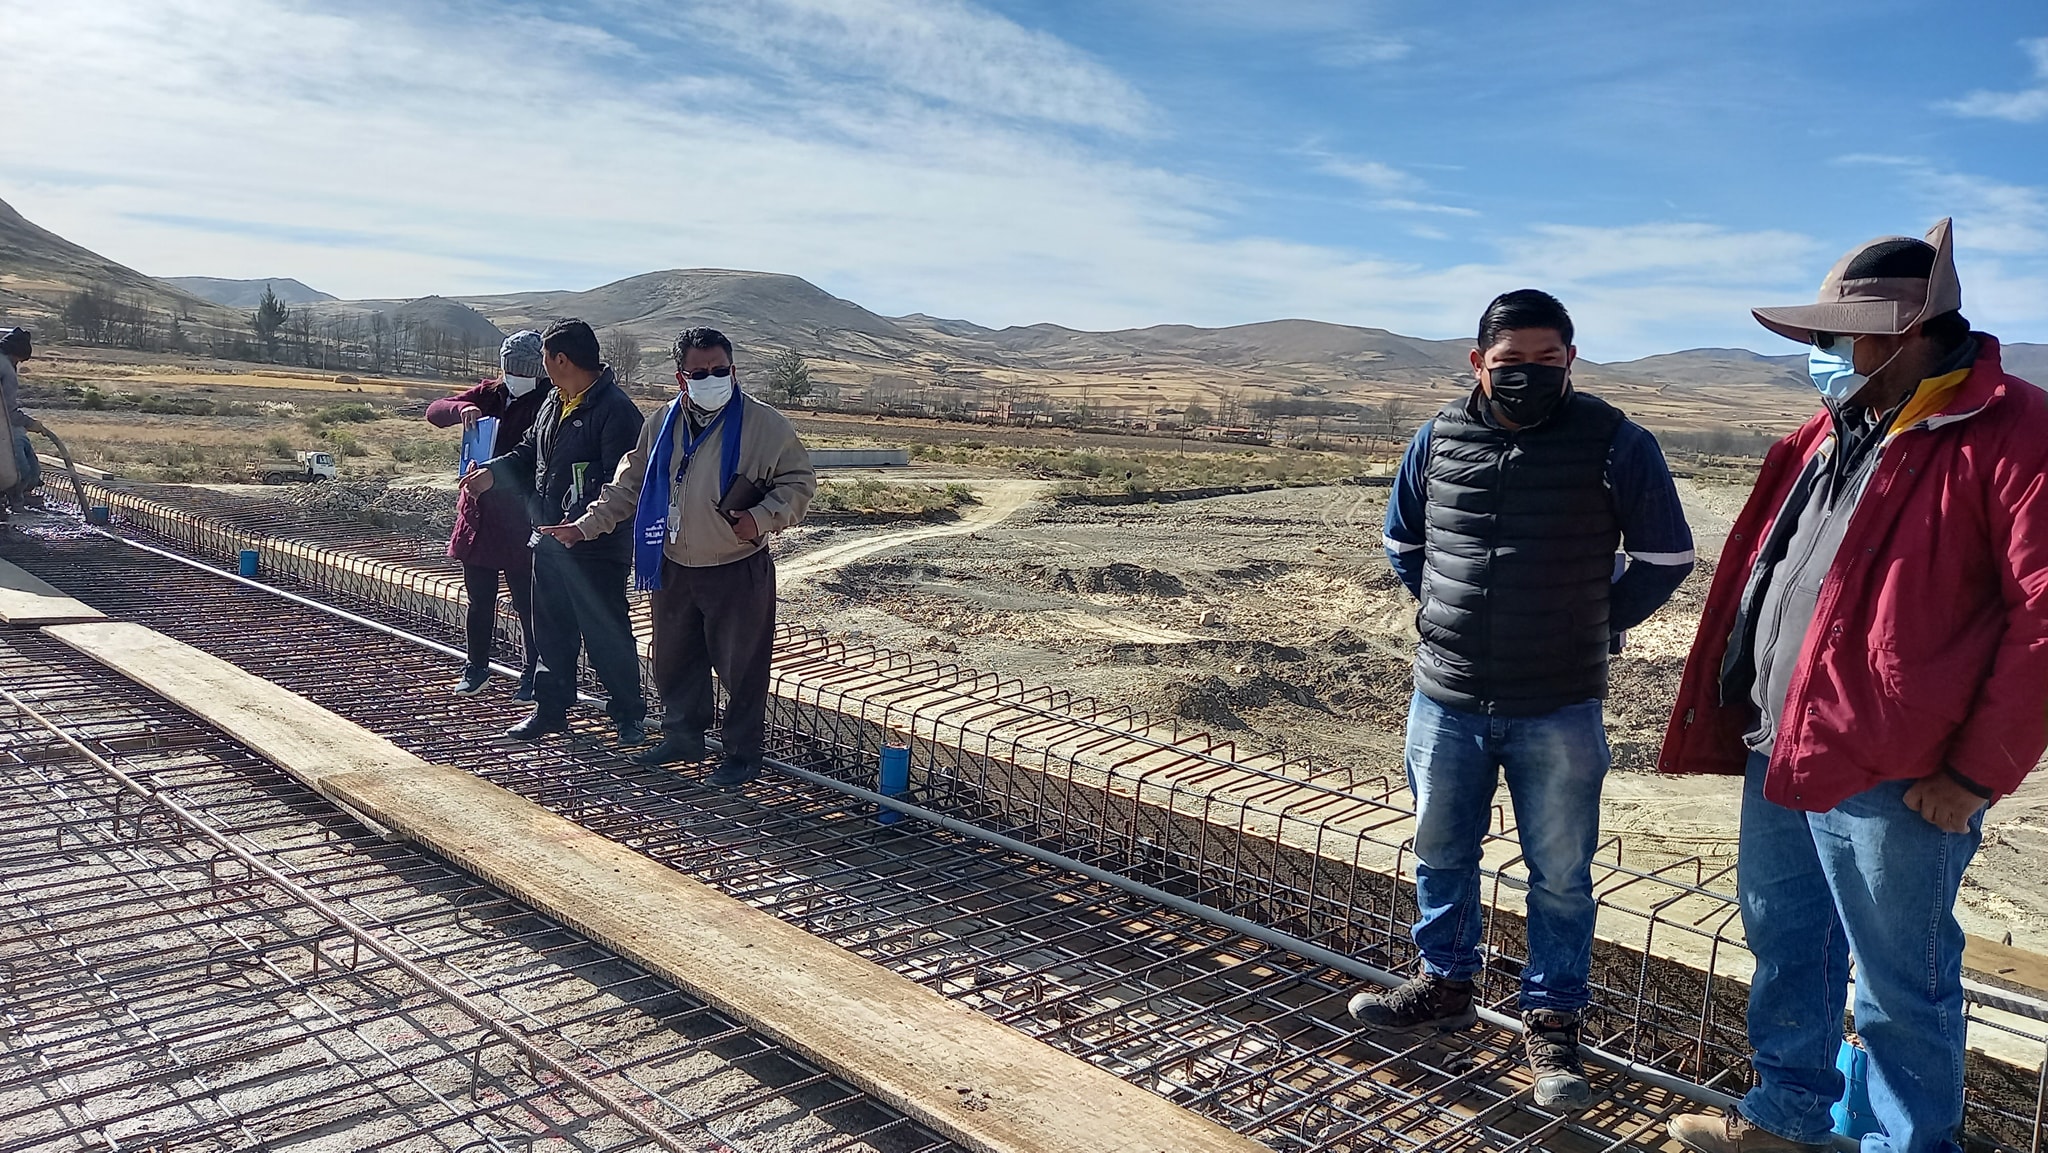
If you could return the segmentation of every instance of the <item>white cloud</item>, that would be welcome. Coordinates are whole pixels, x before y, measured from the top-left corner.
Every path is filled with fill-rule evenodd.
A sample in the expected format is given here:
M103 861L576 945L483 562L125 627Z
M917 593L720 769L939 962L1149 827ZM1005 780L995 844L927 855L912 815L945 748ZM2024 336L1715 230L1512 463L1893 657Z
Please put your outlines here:
M2032 88L2003 92L1978 89L1957 100L1945 102L1940 106L1945 110L1963 116L2000 119L2020 123L2029 123L2048 119L2048 37L2020 42L2020 46L2032 59L2036 84Z
M1132 134L1149 130L1157 117L1143 97L1117 74L1061 40L961 0L639 0L631 5L647 35L669 26L680 34L665 39L669 57L684 69L729 52L765 64L798 86L816 85L821 79L853 87L884 88L982 114Z
M666 18L625 0L602 30L487 14L429 17L407 6L363 18L283 0L103 0L91 5L26 5L9 19L10 35L66 49L14 56L0 78L14 157L0 193L41 224L150 273L293 277L342 296L401 296L585 287L664 266L790 271L879 311L949 314L992 324L1055 322L1093 329L1170 322L1221 324L1300 315L1434 336L1462 335L1493 294L1529 283L1559 292L1580 320L1588 356L1611 359L1726 339L1753 303L1808 297L1828 256L1798 235L1655 222L1608 228L1556 225L1480 238L1477 258L1447 268L1397 260L1361 248L1248 235L1233 189L1131 158L1130 133L1162 131L1157 113L1096 62L961 1L758 0ZM1335 158L1373 198L1446 225L1471 210L1429 203L1427 182L1389 164ZM911 46L897 62L869 61L856 9ZM946 36L981 37L956 70L920 70ZM1067 95L1020 93L1031 76L1060 76ZM1442 237L1436 230L1392 225L1393 232Z
M1386 198L1374 202L1375 206L1390 211L1407 212L1475 218L1481 215L1478 211L1467 207L1437 203L1426 202L1405 198Z
M1347 180L1382 196L1370 202L1372 206L1384 211L1475 218L1482 214L1467 207L1421 200L1414 197L1430 190L1427 183L1411 173L1379 161L1344 157L1317 152L1310 152L1318 158L1316 170Z
M1326 157L1318 166L1320 171L1350 180L1372 191L1388 193L1418 190L1424 187L1423 182L1409 173L1377 161Z

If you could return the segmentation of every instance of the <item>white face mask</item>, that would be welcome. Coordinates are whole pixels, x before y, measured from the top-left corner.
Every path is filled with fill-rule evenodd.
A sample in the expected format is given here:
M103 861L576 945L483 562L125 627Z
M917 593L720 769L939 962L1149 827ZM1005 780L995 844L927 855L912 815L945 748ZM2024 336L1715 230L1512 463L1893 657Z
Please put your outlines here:
M734 375L722 376L707 376L702 380L688 380L686 386L689 403L709 413L723 408L732 399Z
M506 375L502 377L506 389L515 397L522 397L535 389L538 382L537 378Z

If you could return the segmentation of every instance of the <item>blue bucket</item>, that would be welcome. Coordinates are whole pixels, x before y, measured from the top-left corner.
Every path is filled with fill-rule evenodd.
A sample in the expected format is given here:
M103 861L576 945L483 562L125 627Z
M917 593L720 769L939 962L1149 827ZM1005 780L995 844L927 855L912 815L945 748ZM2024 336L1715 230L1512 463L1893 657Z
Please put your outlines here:
M879 790L883 795L893 797L901 795L908 791L909 751L907 746L890 744L883 747L880 755ZM896 810L881 806L878 816L878 822L883 825L893 825L903 820L904 814Z
M1841 1136L1857 1140L1882 1130L1873 1115L1868 1090L1868 1055L1854 1040L1845 1038L1838 1053L1837 1068L1845 1077L1844 1097L1832 1109L1833 1131Z
M239 557L238 572L241 577L252 578L258 574L258 551L251 549L240 550Z

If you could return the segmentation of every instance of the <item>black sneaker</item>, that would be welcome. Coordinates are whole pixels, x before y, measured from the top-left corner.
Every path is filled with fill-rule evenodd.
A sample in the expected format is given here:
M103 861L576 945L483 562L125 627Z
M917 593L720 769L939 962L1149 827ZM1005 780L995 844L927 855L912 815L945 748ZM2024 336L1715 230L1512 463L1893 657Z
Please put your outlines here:
M549 735L569 732L569 724L566 715L552 713L538 708L524 720L507 731L506 735L517 740L537 740Z
M656 767L673 764L699 762L705 760L708 754L704 734L664 730L660 743L652 748L633 754L629 758L633 763L645 766Z
M1524 1042L1528 1063L1534 1079L1533 1103L1542 1108L1582 1109L1591 1103L1592 1089L1582 1064L1579 1049L1580 1021L1576 1014L1557 1010L1531 1010L1522 1014L1525 1030Z
M1419 1033L1429 1031L1452 1032L1472 1026L1478 1020L1473 1001L1474 986L1470 980L1455 981L1425 972L1391 990L1372 989L1358 993L1349 1002L1349 1013L1358 1024L1372 1029L1400 1034Z
M619 720L615 724L615 733L618 743L624 747L632 747L645 744L647 740L647 733L642 723L638 721Z
M461 679L453 686L452 691L457 695L472 695L480 691L491 677L488 669L482 670L465 669Z
M536 698L534 680L534 675L531 671L522 675L513 697L515 701L532 703Z
M717 788L738 788L755 780L761 775L761 766L758 762L726 760L709 776L708 783Z

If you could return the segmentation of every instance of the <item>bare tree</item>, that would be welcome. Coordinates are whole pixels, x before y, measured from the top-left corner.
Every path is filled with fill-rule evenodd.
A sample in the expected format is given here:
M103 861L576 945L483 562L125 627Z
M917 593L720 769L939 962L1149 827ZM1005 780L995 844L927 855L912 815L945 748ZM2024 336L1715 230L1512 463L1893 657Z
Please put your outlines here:
M644 348L639 338L621 329L613 328L605 334L604 343L607 363L613 368L618 383L621 387L630 388L638 384L646 363Z

